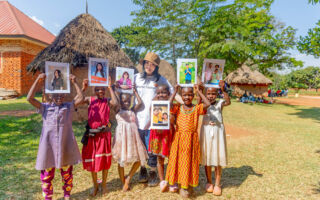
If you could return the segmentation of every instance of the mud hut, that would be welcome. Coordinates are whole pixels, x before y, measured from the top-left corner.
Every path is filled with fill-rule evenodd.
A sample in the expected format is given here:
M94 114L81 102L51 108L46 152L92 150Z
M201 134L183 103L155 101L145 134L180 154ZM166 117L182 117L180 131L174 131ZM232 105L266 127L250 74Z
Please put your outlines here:
M177 79L176 75L176 71L175 70L171 65L170 63L165 60L161 60L159 66L159 73L163 76L173 85L175 85ZM142 65L140 64L139 63L136 67L136 69L139 71L137 72L142 72Z
M256 70L251 70L248 66L244 65L242 65L242 67L231 73L226 77L225 81L230 85L231 85L233 95L238 97L242 96L245 92L245 91L250 92L254 95L258 96L263 95L263 96L267 96L268 86L272 84L272 81L265 77L263 74Z
M27 67L28 71L36 72L39 71L44 72L45 66L45 61L61 62L70 63L70 72L77 76L77 81L80 87L83 80L84 79L88 78L88 61L89 57L104 58L108 59L109 63L111 77L114 73L116 66L129 67L133 67L133 63L125 53L121 49L115 40L94 17L89 14L81 14L66 25L61 31L52 44L39 53L36 57ZM87 120L87 107L83 106L78 109L74 116L75 120ZM87 96L94 95L93 89L89 87L85 94ZM68 100L75 96L75 90L71 86L71 95L69 95Z

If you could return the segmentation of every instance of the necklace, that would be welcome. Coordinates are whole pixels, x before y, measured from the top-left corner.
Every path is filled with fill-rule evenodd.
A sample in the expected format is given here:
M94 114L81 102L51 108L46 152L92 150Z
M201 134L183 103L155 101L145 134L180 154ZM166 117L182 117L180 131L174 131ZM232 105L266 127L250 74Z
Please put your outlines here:
M189 114L193 112L194 112L196 106L194 106L190 109L187 110L183 108L183 105L181 105L180 110L181 113L185 114Z

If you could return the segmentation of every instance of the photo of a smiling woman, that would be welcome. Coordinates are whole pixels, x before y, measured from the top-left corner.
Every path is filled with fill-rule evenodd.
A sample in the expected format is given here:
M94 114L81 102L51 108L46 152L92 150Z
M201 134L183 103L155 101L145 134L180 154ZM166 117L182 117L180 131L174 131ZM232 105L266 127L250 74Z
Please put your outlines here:
M132 89L132 83L128 72L126 71L124 72L123 73L121 79L117 81L117 87L123 89L123 90L127 90Z
M108 84L108 73L109 75L108 66L108 60L99 58L89 58L89 68L88 73L89 85L92 86L107 86Z

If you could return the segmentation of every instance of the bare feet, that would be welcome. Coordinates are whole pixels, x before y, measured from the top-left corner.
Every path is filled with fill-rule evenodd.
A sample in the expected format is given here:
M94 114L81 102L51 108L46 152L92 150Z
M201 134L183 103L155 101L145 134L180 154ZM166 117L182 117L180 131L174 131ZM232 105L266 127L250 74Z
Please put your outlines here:
M221 186L219 186L215 185L214 187L213 194L216 196L221 196L222 192Z
M125 184L124 182L123 189L121 189L125 192L129 191L130 189L130 184L129 186L130 182L130 177L126 177L125 180Z
M107 194L108 190L107 189L107 185L106 184L101 186L102 190L102 196L105 196Z
M213 184L207 183L206 186L206 192L208 193L212 193L214 188Z
M183 198L189 198L189 193L187 189L185 189L181 188L180 191L180 196Z
M70 200L70 197L64 197L64 200Z
M99 190L99 184L95 184L93 188L91 193L90 194L91 197L95 197L97 194Z

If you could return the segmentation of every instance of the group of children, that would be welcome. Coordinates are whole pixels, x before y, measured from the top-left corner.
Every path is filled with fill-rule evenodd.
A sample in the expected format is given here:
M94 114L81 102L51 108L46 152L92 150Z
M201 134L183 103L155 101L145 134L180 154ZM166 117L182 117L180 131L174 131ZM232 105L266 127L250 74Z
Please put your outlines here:
M39 110L43 119L43 127L39 147L36 169L41 170L42 191L45 199L51 199L53 192L52 181L54 177L55 168L59 168L61 172L65 199L69 199L73 181L72 166L82 161L84 169L91 172L94 187L91 195L95 196L100 189L96 173L102 171L101 194L107 194L107 176L113 158L118 164L119 177L123 185L122 190L127 192L130 188L130 181L141 165L140 177L150 157L156 157L156 165L160 182L160 188L161 192L169 191L174 192L180 191L181 196L188 197L193 187L198 186L200 164L204 166L207 178L206 191L221 196L221 187L220 183L222 171L221 167L226 166L227 162L225 133L223 124L222 111L224 106L230 105L230 99L224 88L224 81L219 82L224 100L217 100L218 88L207 88L205 96L202 92L203 88L200 84L193 87L182 87L176 85L173 92L169 85L163 84L155 85L155 97L150 100L170 101L170 130L151 130L146 141L141 135L141 129L138 124L137 112L147 107L134 86L133 93L136 102L131 106L131 95L126 93L118 94L114 92L110 80L108 88L111 98L105 98L106 88L99 86L94 88L96 97L84 97L82 93L88 88L87 80L84 81L82 91L77 84L75 76L70 75L70 79L78 93L72 102L64 103L64 94L51 94L48 103L41 103L34 98L37 87L42 84L46 74L40 74L28 94L28 101ZM72 111L78 106L85 103L88 105L88 142L83 146L81 157L72 129ZM110 114L111 108L116 111L117 126L111 143ZM179 89L183 103L173 103ZM204 115L199 140L198 125L200 115ZM125 177L124 166L132 164L130 172ZM215 166L215 184L212 183L211 167ZM164 158L168 158L168 166L165 174L164 167ZM196 106L193 102L195 94L199 95ZM147 73L150 68L146 67Z

